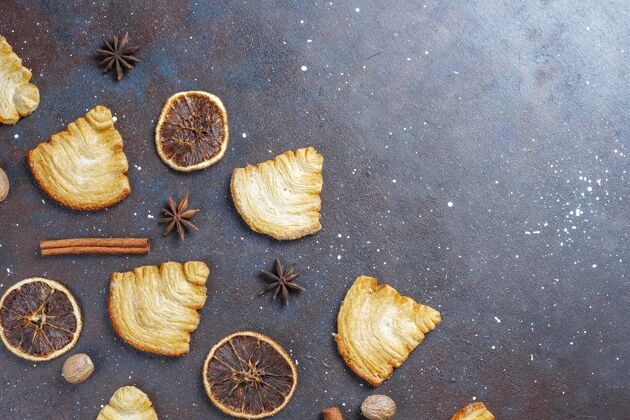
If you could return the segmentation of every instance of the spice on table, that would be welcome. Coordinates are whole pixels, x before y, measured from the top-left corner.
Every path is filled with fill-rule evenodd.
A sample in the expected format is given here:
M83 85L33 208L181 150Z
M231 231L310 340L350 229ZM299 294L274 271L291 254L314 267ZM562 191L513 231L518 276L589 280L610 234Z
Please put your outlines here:
M269 283L266 289L260 294L262 295L274 289L273 298L274 300L280 292L285 304L288 304L290 290L305 291L305 289L293 281L300 275L295 272L295 268L293 264L284 269L278 258L275 259L275 274L265 270L261 270L261 272Z
M383 395L371 395L366 398L361 405L361 411L364 417L370 420L390 420L396 415L396 404L390 397Z
M67 382L74 384L82 383L90 377L94 370L94 365L88 354L80 353L69 357L64 363L62 369L62 375Z
M117 81L121 80L123 76L123 70L126 71L131 70L135 64L141 62L135 55L140 48L136 46L128 46L129 38L128 33L125 33L123 37L119 39L117 36L113 36L113 40L111 42L105 41L105 42L102 48L97 50L97 54L103 58L100 64L105 66L104 72L107 72L113 69L115 72Z
M190 219L199 213L199 209L192 209L188 210L189 199L189 195L187 192L185 196L177 206L175 202L171 196L168 197L168 207L161 210L165 216L158 221L161 223L169 223L162 236L168 236L175 228L181 240L185 238L185 228L199 230L196 226L190 222Z
M343 420L343 417L338 407L328 407L323 410L322 413L323 420Z
M1 167L0 170L0 201L2 201L7 197L9 190L9 181L7 176L5 172Z
M45 240L40 242L41 256L66 255L103 254L148 254L150 250L149 238L68 238L70 239L50 240Z

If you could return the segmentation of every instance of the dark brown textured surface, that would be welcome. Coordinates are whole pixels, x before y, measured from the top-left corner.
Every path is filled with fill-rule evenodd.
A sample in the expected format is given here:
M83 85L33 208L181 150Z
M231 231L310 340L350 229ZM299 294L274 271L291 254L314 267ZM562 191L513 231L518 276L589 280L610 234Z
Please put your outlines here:
M629 81L630 10L625 0L597 1L294 1L132 1L116 2L3 0L0 30L31 70L42 97L38 110L12 127L0 127L0 163L12 182L8 198L0 204L0 293L18 280L36 275L60 279L68 285L84 309L84 330L73 352L88 352L97 369L87 382L73 387L61 378L62 358L46 363L24 362L0 347L0 418L91 419L119 386L135 384L149 395L161 419L225 418L207 399L200 379L203 361L210 347L232 331L252 328L276 339L298 363L299 381L294 397L277 419L317 419L325 406L340 406L346 418L355 419L362 399L375 392L393 397L402 420L447 418L474 398L485 402L498 419L626 419L630 410L629 268ZM207 301L188 356L175 359L152 356L135 351L116 336L106 315L110 273L171 260L204 259L211 267ZM131 194L117 206L102 212L78 213L57 205L36 186L25 163L26 152L97 104L108 105L115 114L130 165ZM371 275L442 313L443 321L376 392L347 370L331 339L341 299L358 274ZM251 232L235 212L228 193L231 170L310 144L325 156L321 232L301 240L281 243ZM177 173L162 163L155 151L155 124L166 99L176 92L199 89L219 95L228 110L233 137L224 159L209 169L188 174ZM148 236L154 248L149 256L40 257L38 240L76 236ZM119 82L102 73L93 52L113 34L128 30L142 61ZM277 257L296 264L306 291L293 296L287 309L259 294L265 282L256 275ZM201 229L180 242L175 236L162 240L159 211L169 193L179 197L191 190L191 207L202 209L194 223Z

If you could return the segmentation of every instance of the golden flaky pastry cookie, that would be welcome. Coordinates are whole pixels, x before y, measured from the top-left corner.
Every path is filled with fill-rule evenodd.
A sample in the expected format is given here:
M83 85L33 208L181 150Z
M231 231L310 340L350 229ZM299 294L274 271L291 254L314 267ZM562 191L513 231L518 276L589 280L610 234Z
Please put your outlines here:
M148 396L141 390L133 386L126 386L118 389L114 394L107 405L102 408L96 420L157 420L158 416Z
M200 317L197 311L204 306L206 299L206 281L209 275L209 268L204 262L191 261L183 264L175 262L165 262L160 267L152 266L138 267L131 272L113 273L110 287L109 312L114 328L124 341L140 350L162 355L181 356L189 352L190 334L195 331L200 321Z
M273 159L254 166L248 165L244 168L238 168L233 171L231 182L231 194L237 210L244 220L254 231L268 235L280 240L291 240L315 233L321 229L320 220L320 211L321 205L320 194L323 184L322 173L323 157L312 147L291 151L287 151Z
M451 420L494 420L495 418L492 413L488 410L483 402L473 402L464 407L454 414L451 418Z
M40 98L38 88L33 84L29 82L32 76L31 72L27 68L22 65L22 61L13 51L11 47L3 36L0 36L0 123L5 124L15 124L22 116L26 116L34 112L39 104Z
M52 136L49 141L40 144L28 153L28 163L38 183L45 192L58 202L76 210L98 210L114 205L126 197L131 191L127 176L128 162L123 150L123 141L118 131L115 129L111 111L103 106L97 106L84 116L69 124L65 130Z
M401 295L393 288L386 284L379 285L376 279L360 275L347 293L338 315L338 332L336 336L339 351L350 368L358 375L374 386L378 386L392 375L393 369L400 366L414 349L418 345L423 341L426 333L434 329L441 320L439 312L427 306L416 303L413 299Z

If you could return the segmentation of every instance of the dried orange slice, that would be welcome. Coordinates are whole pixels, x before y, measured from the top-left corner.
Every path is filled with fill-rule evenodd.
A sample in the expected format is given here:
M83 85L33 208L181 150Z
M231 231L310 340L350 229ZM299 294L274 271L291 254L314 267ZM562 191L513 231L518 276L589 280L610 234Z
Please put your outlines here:
M16 355L25 359L36 361L46 361L58 357L74 347L79 337L82 327L82 318L78 304L68 289L59 282L42 278L28 278L17 283L8 289L0 300L0 337L7 348Z
M203 367L203 379L207 395L216 407L225 413L234 417L249 419L259 419L275 415L284 408L291 398L297 385L297 370L292 360L283 348L274 340L264 335L249 331L235 332L224 338L210 350Z
M201 91L178 92L168 99L161 113L156 129L156 143L158 154L165 163L175 170L187 172L206 168L218 162L223 156L228 146L229 134L227 115L224 105L218 97L207 92Z

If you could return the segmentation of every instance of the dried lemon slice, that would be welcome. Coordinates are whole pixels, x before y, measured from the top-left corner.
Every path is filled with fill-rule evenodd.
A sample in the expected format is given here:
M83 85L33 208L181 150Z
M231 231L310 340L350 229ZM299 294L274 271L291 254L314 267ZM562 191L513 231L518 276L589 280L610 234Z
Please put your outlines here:
M254 231L268 235L280 240L291 240L315 233L321 229L320 218L321 201L320 196L323 184L322 172L323 158L312 146L292 151L287 151L271 160L253 166L249 165L244 168L238 168L233 171L231 182L231 193L236 209L244 220Z
M274 340L264 335L249 331L235 332L224 338L211 349L205 361L202 374L206 392L212 403L225 413L234 417L249 419L259 419L275 415L285 407L291 398L297 385L297 369L286 351Z
M22 358L35 361L46 361L58 357L73 348L79 337L82 327L82 319L78 304L68 289L59 282L42 278L29 278L16 283L6 291L0 300L0 337L7 348L16 355Z
M31 72L27 68L22 65L22 61L13 51L11 47L3 36L0 36L0 123L7 124L15 124L22 116L26 116L34 112L39 104L40 98L38 88L33 84L29 82L32 76Z
M190 91L176 93L168 99L161 113L156 129L155 137L158 154L165 163L175 170L188 172L209 167L219 161L223 156L227 148L229 136L227 113L221 100L216 96L204 91Z
M494 420L495 418L491 412L487 410L486 405L482 402L474 402L469 404L461 409L451 417L451 420Z
M427 306L416 303L413 299L401 295L393 288L386 284L379 285L376 279L365 276L359 276L347 293L338 315L338 332L336 336L339 351L350 368L358 375L374 386L378 386L392 375L393 369L400 366L414 349L423 341L426 333L434 329L441 320L439 312Z
M28 162L32 172L42 189L56 201L76 210L98 210L114 205L126 197L131 191L127 176L128 162L123 150L123 142L119 132L115 129L111 111L103 106L97 106L84 116L69 124L65 130L52 136L49 141L40 144L28 153Z
M203 307L206 300L206 289L205 284L209 274L209 268L204 262L190 261L183 265L176 262L165 262L160 267L152 266L139 267L130 272L112 274L110 287L109 312L112 323L117 332L127 343L140 350L162 355L181 356L189 352L190 334L196 329L201 319L197 311Z
M141 390L133 386L126 386L118 389L113 395L108 404L103 407L99 413L97 420L157 420L158 416L148 396Z

